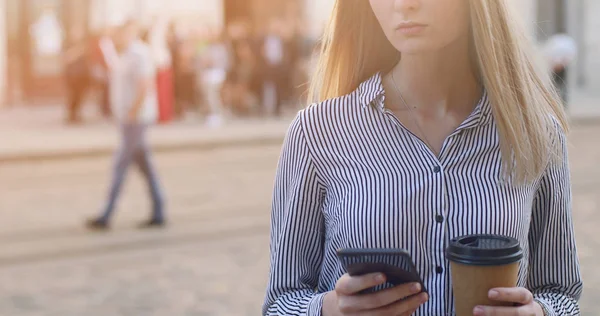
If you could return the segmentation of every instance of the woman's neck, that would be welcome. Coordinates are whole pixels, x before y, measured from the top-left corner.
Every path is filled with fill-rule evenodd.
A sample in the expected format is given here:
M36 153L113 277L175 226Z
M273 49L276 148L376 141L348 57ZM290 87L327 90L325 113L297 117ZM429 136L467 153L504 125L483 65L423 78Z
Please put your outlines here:
M399 62L387 76L392 76L406 103L410 106L417 109L425 115L442 116L449 112L471 112L481 96L482 89L471 61L468 46L455 44L439 51L429 53L403 54ZM398 93L397 90L391 93Z

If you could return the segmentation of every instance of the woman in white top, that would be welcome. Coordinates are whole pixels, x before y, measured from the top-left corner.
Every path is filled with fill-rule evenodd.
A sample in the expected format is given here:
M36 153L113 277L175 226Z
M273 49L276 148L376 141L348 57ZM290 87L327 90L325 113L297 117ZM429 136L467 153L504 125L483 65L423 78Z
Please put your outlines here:
M443 253L450 238L470 234L500 234L518 239L524 251L517 287L490 290L490 299L510 303L511 307L477 306L473 315L579 315L578 299L583 291L571 217L571 196L566 141L567 119L545 69L537 70L531 47L506 0L338 0L326 35L320 63L312 85L312 94L318 102L299 113L289 129L279 164L274 189L271 240L271 268L263 315L455 315L448 260ZM358 294L363 290L385 282L384 275L348 276L335 256L337 248L404 248L410 252L430 295L409 284L371 294Z

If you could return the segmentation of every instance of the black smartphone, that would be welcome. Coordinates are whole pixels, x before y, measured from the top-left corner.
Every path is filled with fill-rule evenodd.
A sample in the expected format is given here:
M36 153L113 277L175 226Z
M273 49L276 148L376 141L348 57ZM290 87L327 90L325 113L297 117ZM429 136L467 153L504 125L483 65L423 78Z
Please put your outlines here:
M383 273L386 277L387 283L365 290L360 294L376 292L385 289L408 283L420 283L423 292L428 292L417 270L409 253L403 249L388 249L366 248L346 248L337 250L337 255L343 267L350 276L357 276L372 273Z

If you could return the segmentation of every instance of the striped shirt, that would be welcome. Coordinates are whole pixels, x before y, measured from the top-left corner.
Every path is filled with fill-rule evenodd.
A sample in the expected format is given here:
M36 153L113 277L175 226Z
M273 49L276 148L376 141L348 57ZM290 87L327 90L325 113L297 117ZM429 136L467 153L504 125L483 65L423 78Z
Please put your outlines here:
M410 253L430 295L430 300L417 311L416 315L454 315L453 296L448 261L445 257L445 249L450 239L467 234L501 234L517 238L525 252L520 265L518 285L529 289L538 301L554 315L579 315L578 300L583 290L573 231L570 183L565 134L559 131L565 159L559 163L550 164L544 174L531 184L518 186L502 181L501 157L497 129L486 93L469 117L446 139L438 157L421 141L403 126L385 106L381 74L375 74L350 94L314 105L300 111L290 127L284 143L276 175L272 207L270 276L263 311L263 315L320 315L325 292L333 290L338 279L345 273L336 256L338 248L404 248Z

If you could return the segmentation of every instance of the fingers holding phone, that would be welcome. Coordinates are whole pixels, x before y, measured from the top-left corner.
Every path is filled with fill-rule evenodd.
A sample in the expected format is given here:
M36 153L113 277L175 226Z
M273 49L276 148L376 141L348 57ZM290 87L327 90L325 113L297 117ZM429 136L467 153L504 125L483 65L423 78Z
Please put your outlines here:
M428 295L422 291L423 289L419 283L407 283L373 293L365 294L359 294L367 289L383 284L387 281L385 275L378 273L372 273L358 276L343 275L338 281L336 285L335 291L331 292L326 296L324 304L324 314L333 316L346 315L411 315L424 303L428 300Z

